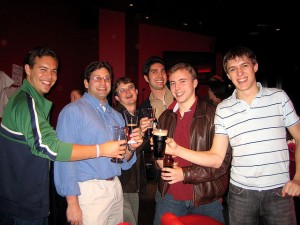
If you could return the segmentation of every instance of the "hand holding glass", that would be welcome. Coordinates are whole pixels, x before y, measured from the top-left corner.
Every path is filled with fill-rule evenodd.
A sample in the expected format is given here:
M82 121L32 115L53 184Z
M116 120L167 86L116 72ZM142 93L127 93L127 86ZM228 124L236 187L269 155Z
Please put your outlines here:
M149 125L147 129L147 133L146 131L145 134L148 138L151 138L153 136L152 132L156 127L157 126L153 123L156 123L156 120L155 115L156 109L151 107L152 108L143 108L142 111L144 117L148 117L148 119L152 119L152 120Z
M125 127L117 126L113 126L113 140L127 140L127 131ZM123 163L122 159L114 157L114 158L111 159L111 162L118 163Z
M164 129L154 129L153 132L153 145L154 155L154 159L163 159L165 151L166 145L165 139L166 140L168 136L168 130Z
M138 119L138 111L135 111L132 113L127 110L124 110L123 112L127 129L128 129L128 144L133 144L137 143L134 139L129 136L133 133L133 131L136 127L137 129Z

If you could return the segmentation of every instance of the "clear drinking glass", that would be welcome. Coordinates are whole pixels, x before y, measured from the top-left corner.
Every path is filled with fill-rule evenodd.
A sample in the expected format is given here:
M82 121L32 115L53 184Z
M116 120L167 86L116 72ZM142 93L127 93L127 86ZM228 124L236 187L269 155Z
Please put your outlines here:
M113 140L127 140L127 131L126 127L117 126L113 126ZM123 163L123 160L119 158L114 157L114 158L111 159L111 162L118 163Z
M155 129L157 124L156 118L155 117L156 109L151 107L149 108L142 108L142 112L144 117L148 117L149 119L153 119L152 120L148 127L146 132L145 133L146 137L151 138L153 135L153 129Z
M138 122L138 110L137 110L133 112L129 112L128 110L124 110L123 112L127 129L128 129L128 137L127 135L128 140L128 144L136 143L133 138L132 138L129 136L133 133L133 129L137 128Z

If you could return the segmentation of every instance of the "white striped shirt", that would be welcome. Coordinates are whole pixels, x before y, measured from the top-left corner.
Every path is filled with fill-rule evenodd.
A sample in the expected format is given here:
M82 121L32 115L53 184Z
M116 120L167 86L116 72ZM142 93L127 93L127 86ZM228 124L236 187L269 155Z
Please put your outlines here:
M232 147L233 155L231 171L230 182L235 185L246 189L257 190L267 190L283 186L289 179L289 157L286 139L286 127L289 127L299 122L299 118L295 111L294 107L288 96L283 90L274 88L263 88L260 83L257 83L260 91L252 102L250 106L244 101L236 98L236 89L231 96L218 104L215 119L215 134L229 135L229 140Z

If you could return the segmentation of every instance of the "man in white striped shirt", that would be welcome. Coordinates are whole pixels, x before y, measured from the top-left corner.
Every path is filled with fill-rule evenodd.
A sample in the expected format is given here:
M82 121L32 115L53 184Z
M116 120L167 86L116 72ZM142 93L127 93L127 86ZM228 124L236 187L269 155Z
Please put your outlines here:
M249 49L241 45L228 51L224 57L223 66L228 77L233 83L236 89L231 96L218 104L215 117L215 133L212 148L208 151L192 151L177 145L173 139L169 138L167 144L166 153L179 156L199 165L219 168L224 158L228 141L232 147L233 153L228 199L230 225L258 225L260 218L265 225L297 225L296 221L293 196L300 196L300 120L289 97L283 90L275 88L264 88L256 79L255 74L258 70L258 65L255 54ZM297 167L295 176L290 181L289 172L289 157L286 139L286 128L296 141L296 161Z

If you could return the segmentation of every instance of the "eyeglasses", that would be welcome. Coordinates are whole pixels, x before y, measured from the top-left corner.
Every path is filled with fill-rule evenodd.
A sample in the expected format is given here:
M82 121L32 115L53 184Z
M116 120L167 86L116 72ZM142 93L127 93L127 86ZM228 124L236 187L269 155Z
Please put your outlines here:
M135 89L135 86L134 85L130 85L126 88L122 88L116 92L119 94L125 93L126 91L130 91Z
M108 76L103 77L97 76L95 76L91 78L93 81L97 82L101 82L101 80L104 80L106 82L110 82L111 80L112 79Z

